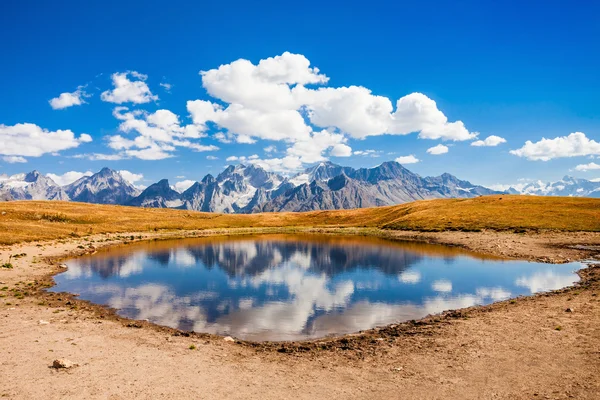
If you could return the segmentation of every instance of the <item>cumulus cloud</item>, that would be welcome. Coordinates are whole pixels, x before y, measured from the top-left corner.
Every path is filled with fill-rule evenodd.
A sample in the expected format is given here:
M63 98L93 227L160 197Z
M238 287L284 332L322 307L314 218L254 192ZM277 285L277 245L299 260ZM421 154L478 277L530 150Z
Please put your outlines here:
M510 153L531 160L535 160L548 161L552 159L570 157L596 155L600 155L600 143L586 137L585 133L579 132L575 132L567 136L557 137L553 139L542 138L539 142L526 141L525 145L519 149L511 150Z
M486 138L487 139L482 140L478 140L471 143L471 146L484 147L494 147L500 144L505 143L507 141L503 138L495 135L491 135Z
M439 155L443 154L448 153L449 149L447 146L440 144L437 145L426 150L427 153L434 155Z
M176 147L184 147L198 152L219 150L217 146L211 145L203 145L192 140L204 137L203 127L194 124L182 125L177 115L168 110L161 109L153 113L149 113L139 110L129 111L128 107L116 107L113 112L114 117L121 121L119 127L120 131L127 134L137 133L136 137L132 139L118 135L108 136L108 147L118 151L125 157L133 157L146 160L157 160L172 157Z
M141 174L134 173L127 170L119 170L118 173L127 181L137 187L138 187L138 182L142 180L144 176L140 173Z
M313 163L327 160L323 153L330 149L330 156L347 157L351 155L352 151L350 147L346 145L347 139L344 135L330 132L326 130L313 133L307 137L297 141L287 150L287 154L292 157L297 157L303 163Z
M395 159L395 161L401 164L412 164L420 162L420 161L418 158L411 154L412 155L402 156L401 156Z
M210 122L222 130L213 137L224 143L253 143L259 139L285 142L288 147L286 159L301 163L314 162L309 160L324 159L328 156L351 156L351 149L345 138L361 139L371 136L388 134L404 135L416 132L419 138L459 141L475 139L478 133L468 131L462 121L451 121L439 110L435 101L420 93L411 93L397 100L394 106L388 97L375 95L367 88L359 86L339 87L314 87L314 85L326 85L330 80L303 55L286 52L282 55L262 60L255 64L243 58L210 70L200 72L203 86L217 102L202 100L188 101L187 108L195 124L205 130ZM322 140L318 132L329 131L329 140L338 141L323 149L317 145L311 155L307 154L307 144ZM269 164L282 165L283 158L277 158Z
M72 183L85 176L90 176L94 173L90 171L83 172L73 171L69 171L61 175L50 173L46 174L46 176L53 180L56 183L61 186L64 186Z
M76 91L72 92L68 92L62 93L57 97L50 100L49 101L50 106L55 110L60 109L64 109L73 106L81 105L85 103L84 98L92 96L84 91L85 86L79 86Z
M304 139L294 142L286 151L287 155L282 158L261 159L256 155L245 157L231 156L225 160L229 162L233 161L246 162L258 165L268 171L283 173L293 172L301 169L303 163L314 163L327 160L326 155L336 157L348 157L352 155L352 150L350 146L346 145L347 139L344 135L330 132L326 130L318 132L314 132Z
M82 143L86 143L92 141L91 135L86 134L82 134L78 137L70 130L64 130L50 131L31 123L21 123L11 126L0 124L0 155L13 156L38 157L48 153L55 153L64 150L77 147Z
M196 181L192 180L184 180L182 181L177 182L173 185L173 189L181 193L183 192L192 186Z
M115 73L111 76L114 89L106 91L101 94L102 101L119 104L131 102L131 103L140 104L158 100L158 96L153 94L146 83L147 75L141 74L135 71L126 71L128 72Z
M575 170L579 171L583 171L585 172L591 170L596 170L600 169L600 165L593 162L586 164L581 164L576 166L575 169Z
M18 156L6 156L2 157L2 160L7 163L26 163L27 161L24 157Z

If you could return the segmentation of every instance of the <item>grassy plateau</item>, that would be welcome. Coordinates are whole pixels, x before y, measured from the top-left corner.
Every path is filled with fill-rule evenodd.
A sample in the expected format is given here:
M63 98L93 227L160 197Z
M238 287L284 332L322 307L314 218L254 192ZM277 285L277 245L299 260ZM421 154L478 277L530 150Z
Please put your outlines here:
M171 230L226 229L247 228L349 228L354 227L399 230L432 231L479 231L487 229L520 232L547 230L600 232L600 199L563 197L544 197L509 195L496 195L467 199L444 199L420 201L393 206L361 209L294 213L270 213L243 215L208 213L181 210L141 208L68 202L32 201L0 202L0 244L11 244L26 241L61 239L99 233L115 233Z

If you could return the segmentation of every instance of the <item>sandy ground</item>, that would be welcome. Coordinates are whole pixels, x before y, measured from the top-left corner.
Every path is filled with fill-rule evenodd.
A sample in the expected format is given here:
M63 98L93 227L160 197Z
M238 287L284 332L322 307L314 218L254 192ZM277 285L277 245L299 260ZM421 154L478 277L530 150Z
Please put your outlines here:
M405 399L599 399L600 392L600 267L591 267L581 271L582 280L579 286L550 293L501 302L489 306L449 312L412 323L394 325L340 338L300 343L260 344L227 341L220 337L185 333L116 317L108 310L85 303L65 294L49 294L42 289L51 284L51 275L61 270L58 258L74 253L93 252L88 241L74 237L68 241L24 244L0 248L0 260L3 264L10 255L25 253L23 257L11 259L14 269L0 269L0 359L0 397L19 399L69 399L188 398L217 399L230 398L259 399L382 398ZM460 246L477 252L551 262L562 262L600 257L600 233L563 233L521 234L489 232L473 233L447 232L440 233L384 232L384 236ZM102 245L115 245L127 240L128 235L98 235L90 239L105 240ZM50 368L54 359L66 358L79 365L65 371ZM140 234L145 240L159 235ZM160 237L182 235L173 232Z

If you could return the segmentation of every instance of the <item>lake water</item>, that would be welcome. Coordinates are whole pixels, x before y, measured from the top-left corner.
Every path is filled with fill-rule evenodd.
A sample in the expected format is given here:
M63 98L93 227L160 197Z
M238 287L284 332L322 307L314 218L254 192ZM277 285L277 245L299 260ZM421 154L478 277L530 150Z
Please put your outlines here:
M426 315L564 287L580 280L574 272L583 266L578 263L553 265L484 257L447 247L407 242L394 242L371 238L320 236L270 235L264 236L194 239L142 243L104 251L97 254L67 261L68 270L56 276L53 291L77 293L83 299L115 308L123 316L181 329L227 335L250 340L294 340L344 334L396 322L418 319Z

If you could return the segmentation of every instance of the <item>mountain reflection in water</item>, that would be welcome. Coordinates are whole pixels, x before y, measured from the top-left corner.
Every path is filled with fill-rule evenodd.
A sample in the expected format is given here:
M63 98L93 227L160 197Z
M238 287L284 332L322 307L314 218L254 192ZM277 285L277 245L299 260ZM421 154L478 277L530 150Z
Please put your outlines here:
M578 264L550 265L481 257L447 247L405 242L397 243L372 238L294 235L272 235L266 236L200 239L144 243L71 260L67 264L70 269L56 277L57 286L52 290L75 292L83 299L115 308L120 315L135 319L146 319L159 324L186 330L230 335L250 340L291 340L349 333L395 322L417 319L429 314L501 300L514 296L565 287L579 279L573 271L582 267Z

